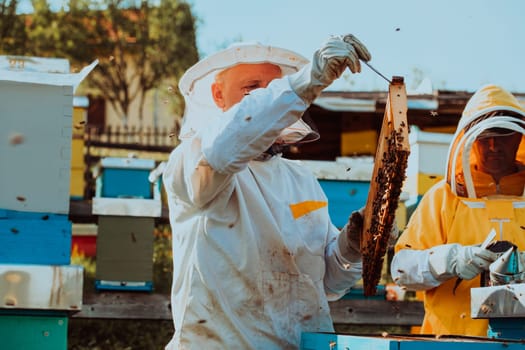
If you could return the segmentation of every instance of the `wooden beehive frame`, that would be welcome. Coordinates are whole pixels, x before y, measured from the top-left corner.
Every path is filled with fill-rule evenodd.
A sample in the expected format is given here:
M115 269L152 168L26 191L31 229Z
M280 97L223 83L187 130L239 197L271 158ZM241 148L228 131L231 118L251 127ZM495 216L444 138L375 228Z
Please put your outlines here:
M361 241L361 250L363 257L363 275L364 295L369 296L374 295L381 276L384 256L387 250L391 231L395 222L395 213L399 202L402 186L406 176L406 168L410 151L408 137L407 108L407 99L405 86L402 77L394 77L389 86L389 92L376 152L373 174L371 180L369 193L363 216L363 235Z

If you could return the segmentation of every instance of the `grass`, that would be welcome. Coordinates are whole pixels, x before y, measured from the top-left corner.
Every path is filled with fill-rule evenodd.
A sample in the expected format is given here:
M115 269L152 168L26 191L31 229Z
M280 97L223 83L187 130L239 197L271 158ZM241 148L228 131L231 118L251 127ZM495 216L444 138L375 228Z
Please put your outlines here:
M172 337L174 330L172 320L129 320L85 319L69 318L68 335L68 350L162 350ZM155 293L169 294L171 285L172 273L171 234L167 226L156 227L154 234L153 271ZM94 258L87 257L73 247L71 264L84 266L84 294L94 292L96 262Z
M68 335L68 349L73 350L150 350L163 349L173 335L173 325L172 321L144 320L107 320L85 319L76 319L72 318L69 320Z

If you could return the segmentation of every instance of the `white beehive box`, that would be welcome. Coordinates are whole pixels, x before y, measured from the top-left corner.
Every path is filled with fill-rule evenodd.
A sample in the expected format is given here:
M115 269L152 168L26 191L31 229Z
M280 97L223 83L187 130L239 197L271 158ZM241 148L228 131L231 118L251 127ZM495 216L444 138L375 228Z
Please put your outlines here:
M453 134L421 131L417 126L413 125L410 128L409 140L410 146L410 154L408 160L406 173L407 177L404 184L404 191L408 193L412 196L422 195L433 184L443 178L445 174L447 157L449 146L453 138Z
M20 264L0 264L0 310L10 309L53 310L60 310L76 312L82 310L83 269L81 266L63 265L42 265Z
M26 57L18 57L0 56L0 118L2 127L0 129L0 208L19 211L67 214L69 210L73 99L74 90L96 65L97 60L77 73L69 73L69 65L67 60Z

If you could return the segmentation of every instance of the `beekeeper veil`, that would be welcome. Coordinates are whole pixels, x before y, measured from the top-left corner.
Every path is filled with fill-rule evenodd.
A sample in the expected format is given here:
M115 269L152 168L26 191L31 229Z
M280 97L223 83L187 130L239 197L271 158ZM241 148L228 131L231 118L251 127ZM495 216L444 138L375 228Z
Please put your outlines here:
M179 83L179 88L184 97L186 106L179 139L183 140L190 138L201 129L206 127L213 118L219 117L222 112L216 105L212 97L211 86L217 74L225 69L241 64L271 63L280 67L283 77L296 72L309 62L306 58L292 51L276 47L268 46L257 43L237 43L200 61L186 71ZM313 141L319 139L319 134L310 127L304 120L300 119L282 132L277 142L289 144Z
M498 194L523 196L525 177L525 109L514 95L500 87L495 85L486 85L479 88L466 105L449 149L446 179L450 185L453 193L462 197L477 198ZM503 175L506 169L512 169L515 175L506 177L505 181L500 181L495 174Z

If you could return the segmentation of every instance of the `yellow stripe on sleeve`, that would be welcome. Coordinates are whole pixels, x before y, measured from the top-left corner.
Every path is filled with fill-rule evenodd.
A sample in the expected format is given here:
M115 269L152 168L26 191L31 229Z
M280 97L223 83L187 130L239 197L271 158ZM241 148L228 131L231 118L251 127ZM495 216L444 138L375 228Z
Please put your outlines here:
M292 212L294 219L296 219L309 213L316 210L327 206L327 202L325 201L306 201L302 202L293 204L290 204L290 208Z

